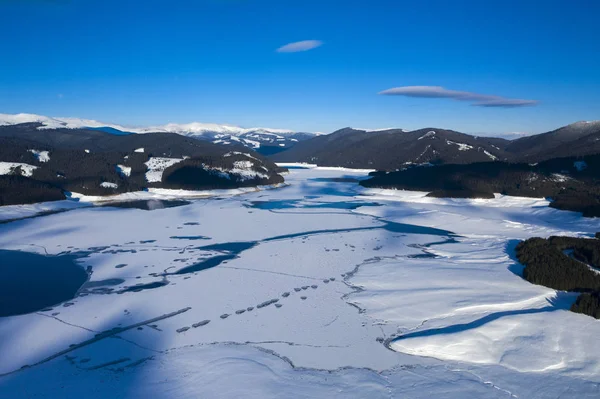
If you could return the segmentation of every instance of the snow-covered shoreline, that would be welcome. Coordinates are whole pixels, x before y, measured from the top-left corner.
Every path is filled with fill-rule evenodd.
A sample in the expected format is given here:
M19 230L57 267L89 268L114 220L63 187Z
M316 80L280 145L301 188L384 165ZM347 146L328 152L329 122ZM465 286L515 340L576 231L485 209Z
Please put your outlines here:
M252 187L244 187L233 189L195 190L172 189L156 188L150 188L146 191L129 192L120 194L104 196L91 196L78 193L71 193L70 198L77 201L87 203L104 203L143 200L167 200L190 199L199 199L220 196L228 196L239 195L259 191L270 190L284 187L289 184L284 183Z
M15 220L34 216L50 212L58 212L85 207L115 203L145 200L145 201L158 200L163 201L203 199L224 196L230 196L241 195L249 193L286 187L288 183L282 183L271 185L232 189L212 190L197 191L151 188L146 191L129 192L120 194L103 196L89 196L78 193L69 193L69 198L65 200L29 204L0 206L0 222L10 220Z

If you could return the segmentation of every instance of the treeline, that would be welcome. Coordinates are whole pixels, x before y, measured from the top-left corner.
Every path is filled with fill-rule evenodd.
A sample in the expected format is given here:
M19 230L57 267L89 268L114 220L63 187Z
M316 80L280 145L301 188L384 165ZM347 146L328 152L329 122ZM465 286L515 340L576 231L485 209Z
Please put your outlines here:
M145 175L147 168L144 162L148 161L148 154L143 153L105 152L96 153L92 152L88 153L81 150L58 150L50 152L50 160L42 164L36 164L40 167L34 171L32 178L50 183L61 188L66 191L82 193L88 195L107 195L132 191L138 191L147 186ZM129 176L123 175L117 168L118 164L132 169ZM114 188L100 186L104 182L113 183L118 186Z
M592 293L584 293L579 296L576 301L571 307L571 311L588 315L600 320L600 292L597 291Z
M600 301L598 300L600 293L600 240L596 239L565 237L558 237L554 236L547 239L539 238L531 238L518 244L516 248L517 259L524 265L523 277L529 282L559 290L567 291L582 292L571 310L575 312L583 313L600 319Z
M564 190L553 196L553 202L550 203L550 207L557 209L581 212L586 217L596 217L600 216L600 193L598 188L594 186L588 187L583 187L571 187ZM595 181L590 184L597 184Z
M61 189L48 183L38 181L18 175L0 175L0 206L41 202L61 200L66 198Z
M0 161L26 163L36 167L30 177L22 176L20 168L16 168L11 176L1 176L0 187L0 205L31 203L64 199L64 192L74 192L95 196L109 195L127 192L144 190L148 187L158 187L193 190L216 189L224 189L281 183L284 179L278 173L286 170L257 154L251 152L248 157L242 153L227 152L213 144L199 142L200 147L196 148L196 141L192 143L194 151L208 147L207 155L189 158L166 169L163 173L163 182L148 183L146 179L147 167L145 163L153 156L161 157L174 154L155 154L144 147L143 152L127 151L90 151L86 149L60 149L21 139L0 137ZM33 149L39 151L49 151L49 160L42 162L29 150ZM243 169L242 174L228 173L233 169ZM170 150L169 144L162 143L159 149ZM178 138L175 143L182 143ZM155 141L146 139L145 142Z
M582 212L586 216L600 216L600 154L581 158L568 158L554 159L537 164L489 162L460 165L451 164L431 166L413 166L394 172L371 172L372 178L359 183L365 187L386 188L422 191L427 191L434 197L481 198L493 198L494 193L514 196L537 197L546 197L552 199L550 206L559 209Z
M75 192L87 195L108 195L132 191L138 191L147 186L145 175L147 168L144 164L148 156L144 154L104 153L87 153L82 150L50 150L50 160L46 162L39 162L34 154L25 149L17 147L18 151L13 148L12 154L8 155L5 147L4 154L0 161L7 162L19 162L29 164L36 167L30 177L20 175L20 168L16 168L15 174L0 176L0 205L7 205L31 203L66 199L64 192ZM117 163L131 168L131 176L123 176L116 168ZM101 186L104 182L116 184L116 188ZM39 147L35 150L46 150Z

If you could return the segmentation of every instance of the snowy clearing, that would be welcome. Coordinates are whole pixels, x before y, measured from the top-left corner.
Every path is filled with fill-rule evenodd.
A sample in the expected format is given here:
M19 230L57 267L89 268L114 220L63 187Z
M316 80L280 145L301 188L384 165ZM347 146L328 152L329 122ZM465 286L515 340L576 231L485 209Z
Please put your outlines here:
M490 153L486 150L482 151L491 159L495 161L495 160L499 159L497 157Z
M132 168L124 165L119 164L117 165L116 166L117 172L121 175L125 177L129 177L131 174L131 172Z
M233 164L233 168L229 169L217 167L212 167L207 165L203 165L204 169L219 175L224 178L231 179L233 175L237 176L241 181L244 181L254 179L268 179L268 174L255 171L256 170L251 169L254 165L254 163L249 161L235 161Z
M446 140L447 144L450 145L455 145L459 147L459 151L465 151L473 149L473 146L467 144L454 142L449 140Z
M36 158L39 162L47 162L50 160L49 151L40 151L32 149L30 149L29 152L31 152Z
M0 175L4 175L13 174L17 173L18 168L20 168L21 173L23 176L30 177L32 176L34 170L38 168L36 166L24 163L8 162L0 162Z
M184 159L176 158L151 157L145 164L148 168L145 177L148 182L161 182L164 170L171 166L183 161Z
M422 136L417 139L420 140L426 138L434 138L436 134L436 132L434 131L429 131Z
M241 155L251 159L253 159L257 161L261 161L259 159L255 157L248 153L244 153L236 151L232 151L225 154L224 153L224 157L229 157L235 155Z

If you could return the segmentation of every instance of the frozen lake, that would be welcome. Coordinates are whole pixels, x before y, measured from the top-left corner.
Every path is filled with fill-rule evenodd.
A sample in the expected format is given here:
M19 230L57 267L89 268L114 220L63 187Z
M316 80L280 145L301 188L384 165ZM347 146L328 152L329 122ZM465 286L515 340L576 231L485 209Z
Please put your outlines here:
M1 308L22 310L2 313L0 326L0 398L31 397L94 398L117 397L212 397L443 398L598 398L600 394L600 321L567 311L577 296L532 285L520 277L521 269L512 256L515 244L523 238L563 234L588 236L600 230L600 221L549 208L545 199L499 197L491 200L452 200L425 198L425 193L362 189L357 183L367 172L328 168L292 168L286 177L287 187L183 201L167 206L78 207L68 204L0 208L0 220L29 216L37 210L64 208L64 212L0 224L0 267L3 272ZM11 278L31 287L37 295L46 291L51 300L19 308L28 293L10 285ZM65 298L50 295L59 282L68 286ZM70 264L55 264L57 259L68 259Z

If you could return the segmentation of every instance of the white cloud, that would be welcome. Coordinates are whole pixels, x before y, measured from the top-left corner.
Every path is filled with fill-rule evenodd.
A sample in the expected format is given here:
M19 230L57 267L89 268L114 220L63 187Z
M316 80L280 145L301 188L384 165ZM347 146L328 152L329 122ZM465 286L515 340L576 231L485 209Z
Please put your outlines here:
M290 53L306 51L314 49L323 45L323 42L318 40L306 40L290 43L278 48L276 51L280 53Z
M395 95L422 98L446 98L461 101L469 101L473 106L492 107L506 107L504 108L530 106L535 105L539 102L535 100L519 99L513 99L495 95L488 95L456 90L449 90L439 86L405 86L403 87L398 87L385 90L379 93L383 95Z

